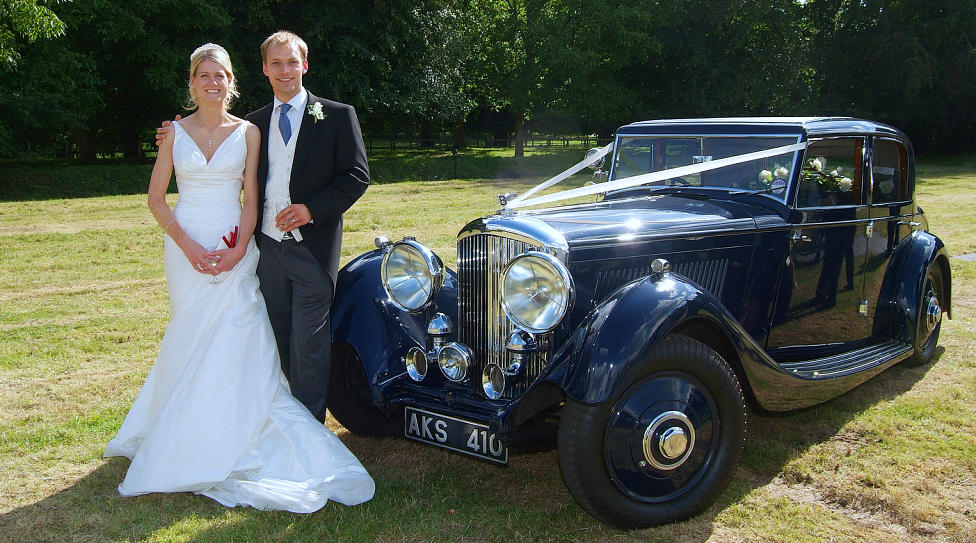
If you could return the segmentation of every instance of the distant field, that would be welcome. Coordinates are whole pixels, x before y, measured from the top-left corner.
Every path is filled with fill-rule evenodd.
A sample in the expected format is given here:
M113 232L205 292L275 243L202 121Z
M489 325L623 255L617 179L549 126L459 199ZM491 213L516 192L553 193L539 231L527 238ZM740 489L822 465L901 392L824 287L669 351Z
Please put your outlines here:
M369 165L373 185L410 180L422 181L460 179L496 179L545 176L552 175L581 160L586 152L582 147L564 148L560 145L552 148L529 148L522 159L514 159L512 149L464 149L455 157L450 151L414 149L396 150L382 149L369 154ZM12 160L0 160L0 201L13 201L141 194L146 192L153 161L149 159L141 163L106 163L91 165L80 165L72 162L55 160L25 163ZM173 183L171 192L177 191Z
M311 515L224 508L209 499L186 494L120 498L116 490L129 461L100 458L105 443L114 435L152 364L169 314L161 260L162 237L133 182L149 171L138 165L115 170L130 181L113 181L112 168L84 170L104 191L113 185L131 187L120 194L62 200L53 194L0 202L0 541L309 541L492 541L615 541L933 542L976 541L976 263L953 259L953 319L945 322L936 361L920 368L895 367L848 394L826 404L785 416L750 415L746 453L731 485L715 506L688 522L635 532L620 532L598 523L577 506L562 483L554 452L515 455L506 469L399 439L357 439L330 418L329 423L377 480L376 499L352 509L334 503ZM523 190L532 183L497 172L453 182L431 168L429 179L374 185L347 216L343 260L372 248L373 237L415 235L453 266L455 233L468 220L497 209L497 193ZM921 163L918 196L935 233L943 238L952 254L976 253L976 162L970 157ZM580 159L575 152L505 166L557 170ZM450 155L424 157L437 167L452 166ZM0 178L12 176L9 163L0 168Z

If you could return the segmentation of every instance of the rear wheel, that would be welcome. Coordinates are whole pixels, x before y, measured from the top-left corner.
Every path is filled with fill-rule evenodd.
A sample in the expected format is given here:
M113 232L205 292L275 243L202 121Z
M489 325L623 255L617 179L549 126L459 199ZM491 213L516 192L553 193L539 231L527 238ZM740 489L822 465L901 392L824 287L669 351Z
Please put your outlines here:
M339 423L352 433L365 437L384 437L402 434L403 426L402 417L391 418L373 406L370 400L370 388L362 363L352 348L345 345L333 345L328 403L328 410Z
M945 298L945 291L941 269L936 263L932 263L928 268L919 303L916 321L916 331L914 345L914 355L906 361L911 365L923 365L928 363L934 355L937 346L941 328Z
M735 374L721 356L702 343L683 335L673 334L663 340L647 361L645 376L602 404L589 405L567 400L560 418L558 453L561 472L568 488L584 509L598 519L619 528L633 529L683 520L701 512L713 503L727 486L738 463L744 442L746 419L744 398Z

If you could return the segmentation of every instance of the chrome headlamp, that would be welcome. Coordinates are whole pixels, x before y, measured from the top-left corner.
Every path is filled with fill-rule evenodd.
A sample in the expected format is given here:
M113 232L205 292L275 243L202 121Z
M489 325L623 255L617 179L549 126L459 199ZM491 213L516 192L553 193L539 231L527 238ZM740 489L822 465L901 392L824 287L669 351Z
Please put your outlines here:
M501 286L501 300L504 311L509 318L522 328L532 333L544 333L555 328L565 316L571 304L573 287L571 277L565 266L556 258L545 253L532 251L514 258L506 267L502 275Z
M403 310L413 312L424 308L435 298L444 281L444 269L441 259L428 248L412 239L406 238L402 241L396 243L384 254L381 267L381 276L384 290L396 306Z

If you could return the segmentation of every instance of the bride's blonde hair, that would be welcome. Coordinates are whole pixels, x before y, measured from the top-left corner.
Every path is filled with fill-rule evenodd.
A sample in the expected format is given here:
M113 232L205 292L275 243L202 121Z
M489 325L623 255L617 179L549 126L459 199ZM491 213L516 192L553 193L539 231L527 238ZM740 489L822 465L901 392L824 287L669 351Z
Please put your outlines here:
M194 77L200 64L205 60L210 60L218 64L225 72L228 78L226 95L224 101L225 108L229 110L233 102L239 95L229 55L223 47L213 43L207 43L196 48L190 57L190 75ZM198 100L195 88L188 81L188 100L187 109L191 110L198 108Z

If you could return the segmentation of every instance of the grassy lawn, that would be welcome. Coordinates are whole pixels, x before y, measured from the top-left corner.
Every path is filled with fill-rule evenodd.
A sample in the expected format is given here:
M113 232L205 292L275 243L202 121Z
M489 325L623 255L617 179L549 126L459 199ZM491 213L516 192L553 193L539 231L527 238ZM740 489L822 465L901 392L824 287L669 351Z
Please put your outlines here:
M116 490L129 461L100 458L105 443L113 437L152 364L169 315L162 265L162 234L147 211L142 193L69 199L50 198L0 202L0 541L615 541L976 541L976 351L976 263L953 259L953 319L944 322L940 348L932 364L917 368L897 366L830 403L784 416L751 415L745 456L729 489L707 513L683 523L636 532L621 532L598 523L577 506L561 481L555 451L515 455L506 469L403 440L356 438L330 419L329 425L364 463L378 484L375 500L353 508L332 504L311 515L224 508L212 500L188 494L120 498ZM526 188L531 183L503 179L447 181L437 172L428 180L374 185L346 217L344 260L372 248L373 237L415 235L453 266L455 233L469 220L498 208L495 194ZM919 170L919 199L934 230L954 254L976 253L976 163L972 160L923 163ZM450 166L451 157L432 157L433 164Z

